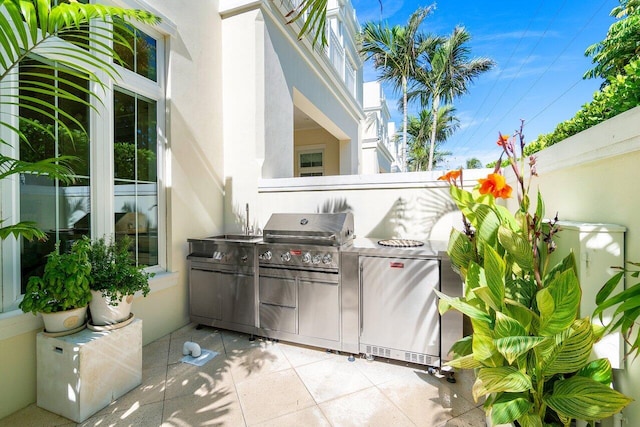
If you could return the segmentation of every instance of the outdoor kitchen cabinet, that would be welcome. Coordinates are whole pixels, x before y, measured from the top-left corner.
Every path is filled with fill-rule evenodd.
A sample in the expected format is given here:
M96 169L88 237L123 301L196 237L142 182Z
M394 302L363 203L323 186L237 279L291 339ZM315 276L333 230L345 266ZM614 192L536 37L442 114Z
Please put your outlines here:
M300 271L271 268L261 268L259 276L260 320L260 328L270 337L289 340L306 344L326 346L326 342L334 342L339 345L340 335L340 308L338 275L334 273Z
M202 324L224 327L233 330L237 330L241 332L250 332L255 325L255 293L254 274L244 274L234 270L226 272L218 265L216 271L212 271L209 265L192 262L190 273L190 314L192 318Z

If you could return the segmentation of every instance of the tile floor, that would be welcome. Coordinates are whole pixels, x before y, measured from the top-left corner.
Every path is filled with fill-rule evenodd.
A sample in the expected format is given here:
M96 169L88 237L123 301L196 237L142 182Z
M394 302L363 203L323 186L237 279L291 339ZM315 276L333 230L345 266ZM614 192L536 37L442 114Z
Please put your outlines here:
M210 328L195 329L195 325L188 325L143 347L143 367L142 384L81 424L77 424L67 419L32 405L0 421L0 427L29 426L39 427L50 426L161 426L165 427L208 426L418 426L438 427L485 426L484 413L480 404L474 404L471 395L472 375L469 371L455 373L457 381L454 385L437 375L430 375L421 366L377 360L373 362L360 358L350 363L346 356L308 347L259 339L250 342L247 335ZM215 351L220 354L201 367L181 362L184 341L196 341L202 348Z

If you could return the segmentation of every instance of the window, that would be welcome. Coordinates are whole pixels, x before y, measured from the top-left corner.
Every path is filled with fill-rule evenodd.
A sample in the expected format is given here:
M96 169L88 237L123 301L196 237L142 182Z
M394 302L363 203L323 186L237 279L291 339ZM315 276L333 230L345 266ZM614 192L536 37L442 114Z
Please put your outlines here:
M323 176L324 174L323 162L324 154L324 149L317 150L299 151L298 155L299 177L318 176Z
M58 241L65 250L74 241L85 235L95 238L103 236L121 237L127 235L132 238L131 256L137 263L158 271L166 269L164 219L163 168L163 150L165 90L163 35L153 28L136 29L128 41L134 48L133 54L122 55L123 64L117 65L121 80L108 84L105 97L91 101L99 114L80 104L60 98L50 100L73 119L65 120L72 133L73 139L55 127L45 112L23 108L10 111L3 107L10 117L27 117L14 124L27 134L29 143L15 140L15 148L0 147L10 155L32 161L64 154L76 156L80 160L74 165L75 181L67 185L41 177L22 175L13 182L2 182L2 204L5 217L36 221L49 237L46 243L9 239L2 243L2 285L0 291L0 312L16 309L29 277L35 274L41 274L48 254ZM46 58L36 57L22 63L18 72L22 90L38 99L37 80L31 77L30 71L63 73L68 85L88 85L85 81ZM86 96L79 90L77 96ZM35 120L41 125L32 125Z

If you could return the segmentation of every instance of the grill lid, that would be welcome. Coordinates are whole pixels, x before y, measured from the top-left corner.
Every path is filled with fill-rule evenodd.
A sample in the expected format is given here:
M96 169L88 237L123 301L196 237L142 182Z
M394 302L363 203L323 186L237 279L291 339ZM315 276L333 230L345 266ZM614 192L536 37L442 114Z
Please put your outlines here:
M330 246L340 246L353 239L354 224L352 212L346 213L323 213L307 214L273 213L263 229L263 241L268 242L297 243L308 243Z

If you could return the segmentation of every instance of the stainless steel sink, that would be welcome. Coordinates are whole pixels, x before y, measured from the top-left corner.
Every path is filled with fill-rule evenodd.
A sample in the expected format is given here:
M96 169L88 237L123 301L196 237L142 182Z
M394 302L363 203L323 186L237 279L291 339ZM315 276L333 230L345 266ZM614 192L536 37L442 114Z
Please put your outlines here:
M233 241L252 242L256 242L262 240L262 236L260 235L233 234L223 234L225 235L220 235L209 237L208 239L216 240Z

